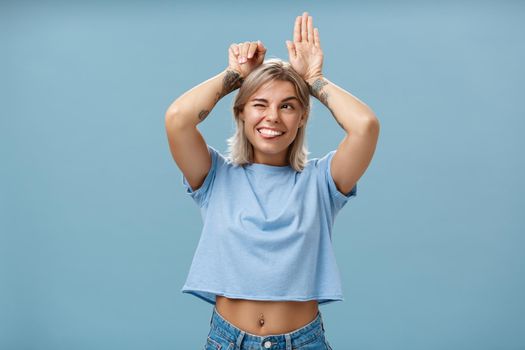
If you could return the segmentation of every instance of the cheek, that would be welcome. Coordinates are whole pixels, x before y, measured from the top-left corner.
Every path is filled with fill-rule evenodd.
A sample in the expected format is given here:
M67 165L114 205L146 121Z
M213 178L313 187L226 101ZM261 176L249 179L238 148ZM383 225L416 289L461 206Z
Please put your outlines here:
M264 116L260 116L255 114L254 115L246 116L245 120L244 125L245 130L252 130L264 120Z
M301 127L301 121L300 116L293 116L295 117L291 118L287 124L287 125L289 128L290 129L296 129L300 127Z
M254 134L254 129L255 125L253 122L253 121L246 120L244 124L244 135L252 142L255 135ZM256 130L255 131L256 133Z

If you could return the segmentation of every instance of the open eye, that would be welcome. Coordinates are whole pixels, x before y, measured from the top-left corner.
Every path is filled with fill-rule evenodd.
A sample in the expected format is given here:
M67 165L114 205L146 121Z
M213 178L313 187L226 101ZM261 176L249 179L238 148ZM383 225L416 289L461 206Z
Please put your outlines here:
M289 106L293 109L294 109L293 105L289 104L285 103L287 104L283 104L283 106Z

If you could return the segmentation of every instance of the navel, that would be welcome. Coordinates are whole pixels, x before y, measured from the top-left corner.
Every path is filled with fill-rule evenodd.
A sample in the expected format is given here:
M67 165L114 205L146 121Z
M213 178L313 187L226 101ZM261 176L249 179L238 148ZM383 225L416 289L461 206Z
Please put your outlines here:
M264 316L261 312L259 319L259 325L262 326L263 326L265 321L264 320Z

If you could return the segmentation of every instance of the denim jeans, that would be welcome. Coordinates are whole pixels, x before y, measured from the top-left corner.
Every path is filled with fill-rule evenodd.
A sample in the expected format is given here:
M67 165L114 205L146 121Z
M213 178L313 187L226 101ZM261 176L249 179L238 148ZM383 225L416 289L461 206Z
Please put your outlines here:
M244 331L231 324L218 313L216 307L214 307L210 323L210 330L203 350L332 350L325 336L323 321L320 311L318 311L317 317L305 326L287 333L261 336L255 335Z

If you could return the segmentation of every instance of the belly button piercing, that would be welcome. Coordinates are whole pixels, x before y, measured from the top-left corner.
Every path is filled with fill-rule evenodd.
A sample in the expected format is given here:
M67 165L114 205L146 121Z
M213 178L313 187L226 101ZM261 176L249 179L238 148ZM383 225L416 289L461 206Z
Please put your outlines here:
M264 325L264 321L263 317L264 317L262 313L260 316L259 323L262 327Z

